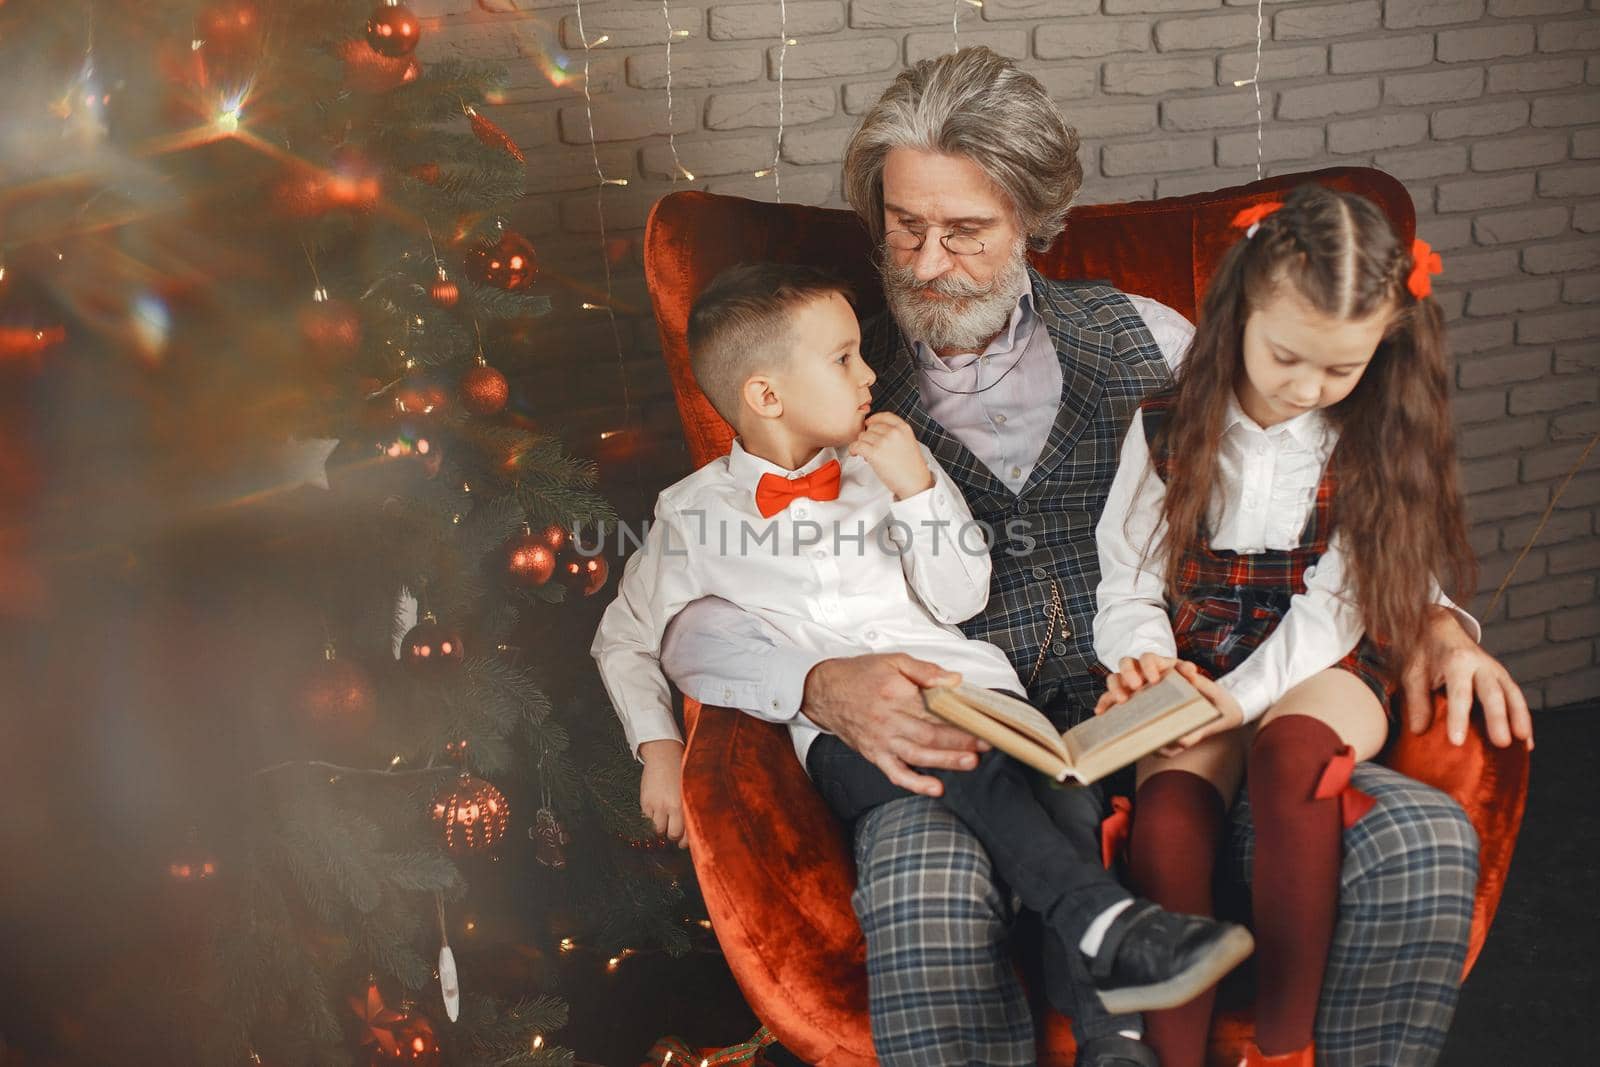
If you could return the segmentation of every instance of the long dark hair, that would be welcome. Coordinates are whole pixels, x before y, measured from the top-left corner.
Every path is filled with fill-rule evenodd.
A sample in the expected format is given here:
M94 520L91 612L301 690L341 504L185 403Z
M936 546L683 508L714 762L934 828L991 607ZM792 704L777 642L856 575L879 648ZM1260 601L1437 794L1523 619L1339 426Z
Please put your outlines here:
M1166 564L1169 597L1176 598L1181 562L1201 541L1217 475L1218 450L1228 405L1244 375L1243 338L1247 316L1287 287L1324 315L1344 321L1389 312L1386 334L1354 390L1325 413L1341 435L1329 463L1338 482L1332 521L1347 543L1355 592L1368 635L1385 647L1392 667L1403 667L1419 643L1435 579L1456 598L1470 596L1476 581L1476 562L1468 545L1450 405L1448 364L1441 309L1429 295L1418 300L1405 285L1413 266L1411 249L1401 247L1383 213L1365 198L1311 184L1297 188L1254 234L1227 251L1205 295L1196 336L1175 380L1176 404L1152 450L1164 449L1169 457L1164 513L1166 532L1157 550Z

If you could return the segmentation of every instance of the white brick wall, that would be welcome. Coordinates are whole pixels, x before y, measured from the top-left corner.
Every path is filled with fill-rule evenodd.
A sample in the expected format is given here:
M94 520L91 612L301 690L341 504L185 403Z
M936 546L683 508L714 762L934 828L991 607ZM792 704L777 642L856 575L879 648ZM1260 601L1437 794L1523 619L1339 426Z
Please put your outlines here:
M1267 120L1263 154L1268 174L1343 164L1377 165L1404 180L1417 204L1421 234L1445 254L1439 296L1450 317L1474 543L1484 558L1482 610L1600 418L1600 163L1600 69L1600 0L1288 0L1266 4L1261 92ZM659 2L591 0L583 8L587 36L611 38L590 53L594 124L604 173L630 183L603 189L609 244L601 248L575 8L569 0L498 0L495 14L466 0L412 0L427 26L421 57L477 57L505 63L511 74L505 105L490 112L529 151L529 198L516 220L537 243L557 310L533 332L524 375L533 409L581 450L623 422L623 375L647 456L607 462L607 483L626 511L643 511L654 489L687 467L638 264L642 225L651 203L670 189L694 188L771 199L774 179L752 177L773 160L779 35L777 0L672 0L674 119L679 158L696 179L677 179L667 140L665 27ZM903 64L949 49L954 6L963 43L986 43L1024 62L1085 134L1086 201L1111 201L1180 194L1250 180L1256 171L1255 103L1251 89L1232 86L1255 69L1253 0L987 0L981 9L948 0L789 0L783 175L784 199L838 205L838 160L857 117ZM1487 628L1488 638L1542 704L1560 704L1600 695L1600 529L1600 457L1570 487ZM612 265L623 365L604 315L577 309L604 296L602 254Z

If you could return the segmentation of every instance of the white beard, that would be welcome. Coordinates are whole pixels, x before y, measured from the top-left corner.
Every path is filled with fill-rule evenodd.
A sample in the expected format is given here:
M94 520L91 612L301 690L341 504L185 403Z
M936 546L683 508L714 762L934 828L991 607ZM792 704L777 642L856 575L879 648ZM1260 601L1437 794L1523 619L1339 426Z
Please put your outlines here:
M880 267L887 303L902 331L911 339L922 342L937 351L977 352L1005 327L1027 280L1023 242L1019 240L1009 260L984 287L961 278L945 277L919 284L912 270L883 260ZM931 292L944 299L931 299L923 294Z

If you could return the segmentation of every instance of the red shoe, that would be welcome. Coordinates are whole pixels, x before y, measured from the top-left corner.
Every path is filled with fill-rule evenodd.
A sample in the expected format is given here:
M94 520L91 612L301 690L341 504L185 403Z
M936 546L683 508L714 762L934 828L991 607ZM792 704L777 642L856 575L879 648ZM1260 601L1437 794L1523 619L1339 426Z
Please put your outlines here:
M1268 1055L1260 1051L1253 1041L1247 1046L1244 1058L1239 1061L1238 1067L1315 1067L1315 1055L1314 1046L1310 1044L1301 1049L1287 1053L1275 1055Z

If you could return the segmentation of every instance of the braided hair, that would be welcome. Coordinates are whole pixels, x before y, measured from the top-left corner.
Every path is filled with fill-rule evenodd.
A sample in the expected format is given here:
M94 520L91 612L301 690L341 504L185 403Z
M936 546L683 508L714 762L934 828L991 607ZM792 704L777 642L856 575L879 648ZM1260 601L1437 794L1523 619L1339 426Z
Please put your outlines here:
M1329 462L1340 487L1333 505L1333 523L1348 546L1354 589L1368 635L1385 648L1392 669L1403 669L1418 645L1436 581L1458 599L1472 594L1477 566L1468 545L1449 396L1449 371L1441 309L1431 295L1415 296L1405 283L1413 268L1412 251L1401 244L1381 210L1364 198L1315 184L1298 187L1253 233L1226 252L1206 293L1195 338L1175 378L1175 406L1153 448L1170 456L1163 519L1145 556L1158 552L1165 565L1169 598L1176 598L1181 561L1206 537L1206 517L1217 480L1218 450L1228 407L1244 376L1243 336L1250 313L1289 292L1323 315L1342 321L1387 315L1384 336L1359 382L1344 399L1324 411L1341 436Z

